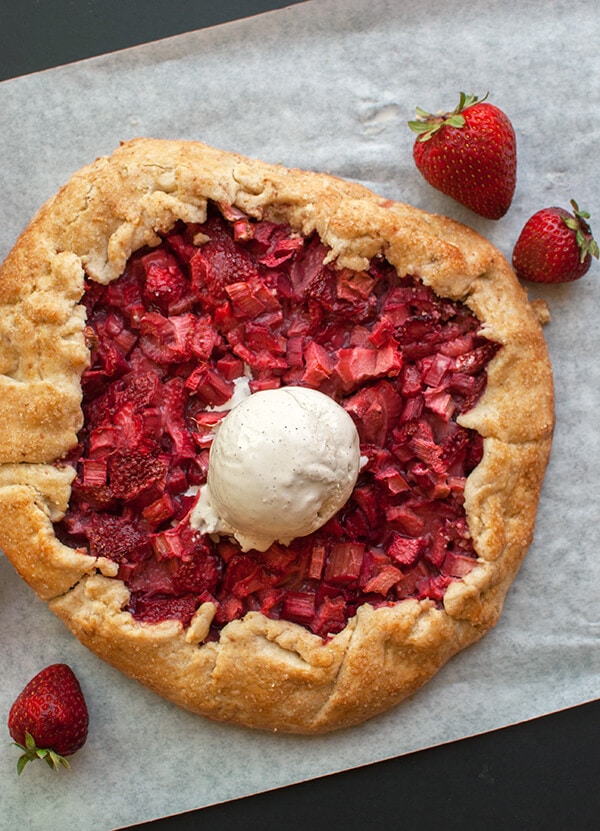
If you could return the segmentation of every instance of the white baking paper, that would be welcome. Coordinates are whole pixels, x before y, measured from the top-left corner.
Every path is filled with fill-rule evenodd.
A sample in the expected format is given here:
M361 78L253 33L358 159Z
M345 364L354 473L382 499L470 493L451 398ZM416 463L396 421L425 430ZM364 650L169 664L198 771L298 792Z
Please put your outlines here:
M382 194L456 217L488 235L508 257L523 222L538 208L575 198L593 214L600 234L598 183L600 148L600 8L594 1L462 0L313 0L290 8L0 84L0 257L5 255L34 212L76 169L133 136L191 138L272 161L334 173L366 184ZM535 543L508 597L501 623L478 644L459 655L413 699L362 726L324 737L303 738L265 734L212 723L175 708L100 661L78 644L0 557L0 714L5 714L23 684L46 663L65 660L76 669L92 712L88 743L73 759L71 771L57 775L38 762L16 778L16 749L0 747L0 829L103 831L255 793L484 732L594 699L600 691L600 560L598 556L600 439L597 428L600 405L599 265L576 284L535 290L549 305L553 316L546 332L555 372L558 422L552 457L541 501ZM411 162L413 136L406 125L417 105L430 110L453 108L461 91L486 94L510 115L518 135L519 175L513 207L499 223L480 219L427 186Z

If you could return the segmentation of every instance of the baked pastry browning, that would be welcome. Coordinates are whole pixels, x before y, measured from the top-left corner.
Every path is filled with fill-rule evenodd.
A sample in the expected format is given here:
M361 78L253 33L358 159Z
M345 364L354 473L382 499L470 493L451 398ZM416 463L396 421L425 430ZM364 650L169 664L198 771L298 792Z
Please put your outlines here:
M550 451L554 417L551 370L538 316L504 258L486 239L452 220L384 199L361 186L325 174L282 168L192 142L137 139L81 170L38 212L2 265L0 276L0 546L23 578L85 645L114 666L179 705L208 717L269 730L314 733L356 724L396 704L427 682L452 655L480 638L497 622L505 597L532 540L539 495ZM235 609L228 618L216 586L228 559L238 556L228 540L210 552L215 571L209 590L198 591L192 611L160 614L137 601L130 577L140 566L119 547L117 519L111 547L81 529L75 512L84 502L92 516L118 516L114 493L91 504L82 467L97 476L105 461L89 452L86 435L95 409L84 397L95 384L89 367L99 343L90 321L104 320L98 298L138 260L166 244L195 252L210 242L211 223L230 223L243 241L260 222L289 228L284 259L293 257L295 244L309 239L349 304L364 300L365 320L349 321L341 353L350 343L378 347L381 363L364 381L369 390L394 387L394 423L403 424L407 384L398 387L403 359L390 357L383 340L397 336L375 327L372 311L383 281L424 298L463 324L441 366L451 366L465 337L474 346L469 355L486 355L479 394L451 418L449 399L431 387L427 399L434 425L445 423L480 450L476 459L431 498L447 498L464 513L465 523L452 514L456 537L450 570L429 551L426 579L439 575L436 590L396 589L412 566L406 548L384 574L392 576L390 584L354 573L362 588L345 605L345 617L323 630L297 607L309 597L301 586L292 603L270 593L270 603L249 605L239 590ZM307 383L303 374L287 374L290 345L287 359L269 376L255 372L253 383ZM206 467L214 401L204 400L205 432L195 440ZM159 535L187 520L185 496L177 496L179 509L170 508ZM164 479L167 461L149 451L141 475ZM370 476L382 454L363 435L364 477ZM378 477L396 495L413 480L379 468ZM211 311L213 321L237 302L233 287L245 282L241 274L228 288L227 304ZM411 550L431 544L430 533L397 533L395 538L411 537ZM354 417L359 410L343 383L339 400ZM416 479L427 479L425 456L409 468ZM144 504L143 529L164 504ZM157 563L178 559L155 545ZM377 539L385 541L391 514L387 513ZM144 331L152 339L156 320L147 318ZM310 565L311 591L320 579ZM193 370L188 366L185 384L192 389ZM191 311L182 301L177 310L182 318ZM279 259L270 257L271 275L277 272ZM279 548L263 556L286 558ZM194 361L208 361L198 346Z

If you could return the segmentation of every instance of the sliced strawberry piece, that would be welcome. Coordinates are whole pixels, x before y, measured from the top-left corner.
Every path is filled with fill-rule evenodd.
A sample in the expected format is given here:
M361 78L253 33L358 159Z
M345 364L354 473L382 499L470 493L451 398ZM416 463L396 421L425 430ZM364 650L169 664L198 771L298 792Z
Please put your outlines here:
M149 595L142 592L132 592L127 609L135 618L146 623L159 623L165 620L178 620L185 627L189 626L192 618L200 603L196 594L186 594L178 597L157 594Z
M176 258L162 248L158 248L139 259L145 273L144 296L146 303L150 308L154 305L162 311L166 311L180 300L187 289L187 281Z
M210 238L197 251L190 261L192 287L199 298L211 298L210 303L214 300L225 299L225 287L238 282L258 278L258 272L251 258L242 247L236 244L218 219L214 217L207 222L203 230Z
M97 513L92 516L86 529L90 547L90 554L95 557L104 557L118 562L125 559L142 559L149 549L148 539L135 525L126 519L119 516L107 513Z
M132 501L151 488L163 489L167 468L165 462L156 456L151 449L138 446L132 449L117 448L110 456L108 460L108 473L111 491L119 499Z
M140 347L146 356L158 364L167 364L189 360L192 355L192 340L195 334L196 320L192 314L188 314L166 317L154 312L145 312L140 321Z

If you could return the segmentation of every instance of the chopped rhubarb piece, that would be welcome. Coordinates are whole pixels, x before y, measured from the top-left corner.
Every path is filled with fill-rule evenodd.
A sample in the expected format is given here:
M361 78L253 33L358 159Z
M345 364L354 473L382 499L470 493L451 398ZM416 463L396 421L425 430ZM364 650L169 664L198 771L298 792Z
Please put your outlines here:
M88 459L83 460L82 466L83 468L83 485L88 487L93 486L101 486L106 485L107 479L107 469L108 467L106 458L98 459Z
M231 301L233 312L238 319L251 319L263 313L266 309L258 294L253 291L251 283L247 281L229 284L224 288Z
M452 552L447 552L443 564L442 569L445 574L457 578L462 578L476 567L477 562L474 558Z
M280 335L273 333L267 324L254 322L247 325L245 329L245 339L248 347L256 353L268 351L278 356L285 355L287 350L287 339ZM287 368L287 362L284 367Z
M310 296L317 296L326 284L330 275L324 261L327 254L327 249L316 236L297 251L297 255L291 262L291 266L289 270L289 278L295 300L305 300Z
M247 241L253 238L253 227L254 227L249 218L245 217L232 221L233 235L235 241Z
M359 507L352 509L352 502L348 502L347 510L345 510L343 523L344 535L351 539L360 540L367 539L373 535L373 531L366 515Z
M303 356L304 354L303 344L304 340L303 336L299 335L295 335L288 338L286 346L286 359L288 367L293 368L299 368L304 366Z
M165 246L174 253L180 263L187 265L198 248L188 240L184 232L173 231L165 237Z
M441 447L436 443L431 429L426 422L421 422L413 434L408 441L407 445L417 458L423 462L429 468L436 473L443 474L446 468L441 457L442 453Z
M365 593L374 593L386 595L393 586L401 580L403 576L401 570L390 564L382 567L380 571L365 584L364 589Z
M477 377L466 373L457 371L452 373L448 382L448 390L452 392L470 396L477 392L478 381Z
M351 302L356 302L356 300L368 300L371 294L375 281L373 277L366 272L355 272L348 269L344 269L337 273L337 294L339 298Z
M268 577L259 565L250 558L244 557L245 558L238 557L230 563L224 582L224 588L229 589L234 596L241 598L245 598L257 591L265 588L270 585L270 581Z
M398 465L394 463L393 458L389 458L384 461L378 461L374 474L376 480L384 482L387 488L391 494L398 494L410 490L410 486L405 478L400 471Z
M216 347L219 346L221 339L213 326L211 317L208 315L201 315L195 321L190 341L190 346L192 354L201 360L208 361Z
M380 497L377 489L374 484L370 483L357 485L353 493L353 499L358 504L365 515L372 529L382 522L383 512Z
M284 224L279 224L263 220L254 226L253 238L256 244L256 255L258 262L269 268L276 268L286 262L298 251L304 247L305 241L302 236L293 233L291 229Z
M166 478L165 489L167 493L174 495L182 492L188 488L188 478L182 467L171 467L168 471Z
M237 343L233 349L234 353L250 366L254 371L271 370L283 370L287 369L287 362L283 354L279 355L268 349L263 349L256 352L243 343Z
M428 409L441 417L444 421L448 422L456 409L456 405L450 393L445 389L429 389L424 391L423 398Z
M361 390L344 400L344 406L355 422L362 443L384 446L391 430L401 411L402 403L400 396L387 381L382 381L374 385Z
M338 543L333 545L326 566L324 578L329 582L344 584L353 582L358 578L361 572L362 563L365 550L365 545L361 543L349 543Z
M315 613L315 599L313 594L305 592L288 592L283 599L281 610L281 614L285 619L296 622L305 624L309 623L313 620Z
M440 353L447 356L455 358L472 350L473 346L474 337L472 333L459 335L451 340L447 340L440 344Z
M447 588L451 581L451 579L448 575L438 574L440 575L430 576L427 580L423 580L417 587L421 599L426 597L438 602L442 600Z
M454 367L454 362L452 358L441 353L437 353L422 363L424 364L422 379L425 385L432 387L443 387L444 381L448 380Z
M406 397L416 396L423 391L423 377L421 372L415 364L405 364L402 369L400 378L401 380L401 394Z
M153 526L157 526L172 518L175 512L176 505L169 493L166 490L158 499L145 507L142 511L142 516Z
M429 572L426 565L423 561L419 561L413 568L402 573L402 578L394 585L394 593L397 599L400 600L417 596L422 586L427 583Z
M183 559L185 555L185 547L179 529L175 528L155 534L151 538L152 547L158 560L165 560L173 558L178 559Z
M386 547L386 553L395 564L402 566L413 566L427 546L427 539L423 537L415 537L417 538L406 537L396 532L393 532Z
M220 600L215 615L214 623L224 625L233 620L241 618L245 612L244 602L239 598L231 595Z
M221 214L225 219L232 223L234 223L240 220L245 221L249 221L249 215L235 205L228 204L227 202L219 202L218 207Z
M393 337L395 329L394 325L390 319L383 317L371 327L369 335L369 341L375 348L379 348L389 344Z
M401 528L409 535L419 536L425 531L425 523L423 519L411 509L404 505L390 505L386 510L386 518L390 525Z
M302 378L302 382L307 385L315 388L319 387L322 382L331 376L335 367L333 359L324 347L311 340L306 346L303 353L305 368Z
M430 535L430 543L424 552L425 559L438 569L443 567L448 548L449 540L442 523L437 519Z
M227 354L216 361L216 369L225 379L230 381L240 377L244 374L244 365L243 361L232 354Z
M418 421L422 414L424 406L424 396L418 395L406 399L399 420L404 423Z
M346 626L348 613L346 606L346 601L344 597L339 595L335 597L324 597L317 609L311 624L312 631L324 638L338 633Z
M382 377L393 377L401 371L402 361L400 354L390 345L388 346L380 349L357 347L340 350L335 368L342 381L345 390L349 391L367 380Z
M185 382L185 387L200 398L201 401L208 406L215 406L222 405L230 399L233 393L234 388L232 382L226 379L216 370L206 363L200 363L196 367L188 376Z
M320 543L316 543L312 549L309 568L307 576L311 579L320 580L322 576L324 567L326 560L326 548L324 544Z

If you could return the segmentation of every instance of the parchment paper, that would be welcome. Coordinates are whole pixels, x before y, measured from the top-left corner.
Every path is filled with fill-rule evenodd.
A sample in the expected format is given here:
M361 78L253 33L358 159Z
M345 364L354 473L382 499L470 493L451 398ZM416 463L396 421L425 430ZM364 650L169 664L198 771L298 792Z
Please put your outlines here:
M508 257L523 222L538 208L575 198L599 220L598 175L600 152L600 8L593 2L529 2L446 0L317 0L272 13L0 84L0 254L3 258L36 209L78 168L135 135L192 138L267 160L330 172L362 182L383 194L456 217L487 234ZM508 598L500 624L478 644L456 658L412 700L362 726L325 737L303 738L258 733L208 722L175 708L101 662L77 643L0 557L0 713L5 714L21 686L46 663L65 660L74 667L86 692L91 713L91 734L66 775L53 775L43 764L33 765L17 780L14 750L0 749L0 829L102 831L196 808L372 762L512 724L597 698L600 688L599 436L600 338L597 325L600 285L597 266L579 283L535 291L549 302L553 319L546 332L555 372L558 422L552 458L542 496L535 543ZM481 220L427 186L411 163L412 135L406 125L417 105L430 110L453 108L460 90L485 94L509 113L519 136L519 180L510 214L497 223Z

